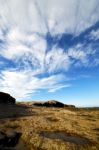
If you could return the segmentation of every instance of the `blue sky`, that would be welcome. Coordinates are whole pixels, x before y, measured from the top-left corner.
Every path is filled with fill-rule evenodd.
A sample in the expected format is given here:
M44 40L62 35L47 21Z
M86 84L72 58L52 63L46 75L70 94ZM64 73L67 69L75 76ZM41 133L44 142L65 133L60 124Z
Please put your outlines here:
M85 0L0 0L0 91L8 92L18 100L22 101L27 100L46 100L53 99L61 101L68 104L74 104L78 106L99 106L99 0L90 0L90 2Z

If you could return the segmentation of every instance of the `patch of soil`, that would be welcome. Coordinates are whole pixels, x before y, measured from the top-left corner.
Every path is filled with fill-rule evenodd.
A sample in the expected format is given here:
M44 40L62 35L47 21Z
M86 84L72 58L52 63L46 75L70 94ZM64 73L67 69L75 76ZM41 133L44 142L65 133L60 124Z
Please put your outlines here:
M40 131L40 136L42 136L46 138L55 139L63 140L63 141L72 143L81 145L92 144L92 142L88 139L84 137L81 137L77 135L73 135L66 133L68 134L61 132L54 132L46 131L42 131L41 133Z

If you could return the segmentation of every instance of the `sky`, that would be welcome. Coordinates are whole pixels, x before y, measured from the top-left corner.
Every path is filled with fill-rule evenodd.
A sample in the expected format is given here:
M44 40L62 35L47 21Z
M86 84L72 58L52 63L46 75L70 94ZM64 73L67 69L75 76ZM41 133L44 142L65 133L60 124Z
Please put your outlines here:
M99 0L35 0L0 0L0 91L7 92L13 96L19 101L42 100L58 100L67 104L73 104L77 106L99 106Z

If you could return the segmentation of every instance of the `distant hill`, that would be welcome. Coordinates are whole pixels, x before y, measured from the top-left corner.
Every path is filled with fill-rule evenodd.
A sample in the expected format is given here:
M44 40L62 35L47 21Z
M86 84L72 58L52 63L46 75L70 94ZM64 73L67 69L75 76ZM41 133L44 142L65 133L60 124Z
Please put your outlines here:
M54 100L48 100L50 101L42 102L33 102L34 107L35 106L38 106L43 107L41 106L50 107L62 107L60 108L65 107L75 108L75 106L73 105L68 105L58 101Z

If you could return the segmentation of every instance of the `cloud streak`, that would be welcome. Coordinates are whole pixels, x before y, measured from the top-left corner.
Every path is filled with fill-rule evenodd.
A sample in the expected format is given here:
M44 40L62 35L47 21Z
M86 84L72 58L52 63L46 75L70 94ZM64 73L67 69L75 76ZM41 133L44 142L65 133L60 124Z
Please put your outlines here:
M0 0L0 20L0 25L2 29L10 27L14 25L19 27L22 30L36 32L43 33L51 32L51 34L58 34L66 32L78 34L94 24L99 20L99 4L98 0L90 0L90 3L84 0L79 0L81 1L75 0L52 0L48 1L44 0L39 1L37 0L14 0L16 1L10 0L4 0L6 1ZM17 10L18 8L18 12Z
M91 67L90 62L95 66L99 65L99 60L97 56L97 49L93 46L94 44L89 42L86 46L86 41L80 41L80 37L77 42L77 38L90 27L99 21L99 4L98 0L90 0L90 4L87 0L46 0L12 0L0 0L0 69L0 90L3 91L9 92L17 98L22 98L31 97L32 93L38 92L40 90L46 90L49 92L55 92L63 88L70 87L72 83L68 83L67 76L70 70L76 67ZM90 40L94 41L99 39L99 30L92 30L86 38L90 41ZM64 34L71 36L71 39L76 39L75 42L76 44L71 43L67 46L69 41L64 39L61 44L61 39ZM46 39L48 34L50 38Z
M48 90L50 92L55 92L55 91L65 87L69 87L70 86L69 84L65 85L62 85L61 80L63 79L68 80L65 76L61 74L55 75L49 76L51 77L40 78L33 76L33 73L31 72L27 72L19 71L21 72L7 71L3 71L0 79L0 84L1 82L0 89L1 91L5 91L12 94L14 96L18 98L19 99L23 99L28 98L26 99L30 98L30 94L31 95L39 90Z

